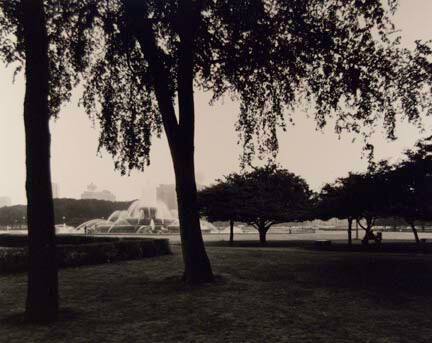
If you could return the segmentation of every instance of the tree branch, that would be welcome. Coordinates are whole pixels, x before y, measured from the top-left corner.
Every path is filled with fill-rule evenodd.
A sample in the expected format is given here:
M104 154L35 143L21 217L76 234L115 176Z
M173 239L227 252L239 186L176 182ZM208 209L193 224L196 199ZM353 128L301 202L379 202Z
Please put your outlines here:
M362 225L360 221L362 219L356 218L356 221L361 228L366 231L368 230Z
M169 76L169 72L163 62L167 60L167 56L157 45L153 28L152 23L142 19L135 1L131 0L123 0L126 15L128 23L134 34L149 65L149 69L153 79L155 93L162 118L169 145L172 152L176 153L176 143L178 139L178 125L174 107L173 95L169 93L169 89L168 85L173 83Z

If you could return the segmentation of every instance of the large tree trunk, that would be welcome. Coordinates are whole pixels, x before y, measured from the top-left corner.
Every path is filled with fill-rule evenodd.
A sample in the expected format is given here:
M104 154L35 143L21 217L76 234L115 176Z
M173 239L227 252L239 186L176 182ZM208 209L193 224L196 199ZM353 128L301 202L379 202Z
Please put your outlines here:
M261 244L265 245L267 243L266 239L267 229L265 228L260 228L258 229L259 233L259 239Z
M26 169L27 177L26 182L28 231L29 263L27 297L26 306L26 317L33 322L46 322L54 320L57 316L58 310L58 286L56 256L54 219L50 167L50 143L48 98L49 84L48 51L48 41L42 0L22 0L22 6L26 65L25 69L26 85L24 108L24 116L26 139Z
M213 275L210 263L206 253L200 226L195 177L194 171L193 154L191 152L182 158L175 158L174 160L176 179L176 185L179 217L184 269L183 280L189 283L195 284L213 281Z
M194 29L192 11L192 1L186 0L181 2L178 26L181 28L177 79L179 114L178 123L173 105L173 99L169 90L169 85L172 77L164 64L160 48L157 44L153 27L148 22L144 22L142 15L146 14L145 3L132 0L122 0L125 7L127 20L139 43L152 73L155 93L169 145L175 173L180 227L184 265L184 280L189 283L198 283L214 281L213 275L210 263L206 253L200 226L194 166L194 122L195 118L194 107L193 80L193 37Z
M173 158L176 180L180 227L184 262L185 266L184 280L191 283L213 282L213 275L210 263L205 249L200 226L194 163L194 154L195 116L193 82L194 73L193 69L194 63L193 59L194 53L194 20L192 10L192 1L185 0L180 3L179 15L181 15L180 32L179 31L180 40L177 83L178 87L178 98L179 118L178 135L176 145L170 150L174 153Z
M264 245L267 243L266 236L267 233L270 227L269 225L266 225L264 221L259 220L255 225L259 233L259 239L261 244Z
M230 235L229 240L231 244L234 242L234 221L232 220L230 220Z
M266 235L273 223L269 222L268 222L264 219L259 219L252 225L258 230L259 234L259 239L261 244L264 245L267 243L266 236Z
M352 246L352 226L353 218L348 218L348 242L349 246Z

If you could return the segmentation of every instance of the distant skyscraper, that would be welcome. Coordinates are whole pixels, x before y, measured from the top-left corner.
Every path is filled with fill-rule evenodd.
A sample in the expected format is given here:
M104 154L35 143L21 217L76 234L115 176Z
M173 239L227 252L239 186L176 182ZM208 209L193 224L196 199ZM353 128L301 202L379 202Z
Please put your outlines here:
M116 201L116 196L115 198L114 194L107 190L97 191L97 186L93 183L87 186L87 190L81 194L81 199L93 199L111 201Z
M163 202L167 206L169 210L177 210L177 201L175 185L171 184L160 184L156 189L156 199L159 201Z
M148 184L144 186L142 190L141 199L139 200L143 200L145 203L150 204L155 204L156 200L157 200L156 193L156 188L153 186Z
M165 203L169 210L177 210L178 208L177 201L176 186L173 184L160 184L156 189L156 200ZM205 186L198 184L197 185L197 191L202 190Z
M6 196L2 196L1 198L0 196L0 207L10 206L11 204L11 198Z
M56 183L52 183L52 190L53 198L59 198L59 185Z

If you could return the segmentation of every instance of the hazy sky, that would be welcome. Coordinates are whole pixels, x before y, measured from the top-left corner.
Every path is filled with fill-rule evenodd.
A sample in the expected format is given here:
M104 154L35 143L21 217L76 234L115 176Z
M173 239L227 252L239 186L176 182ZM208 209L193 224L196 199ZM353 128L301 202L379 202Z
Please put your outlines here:
M58 183L60 196L78 198L89 183L93 182L101 189L107 189L113 192L119 200L128 200L139 197L144 189L162 183L173 183L173 172L166 139L155 140L152 149L152 165L143 172L135 172L130 176L121 176L113 168L112 158L107 154L96 156L98 133L75 100L65 106L60 114L60 118L52 123L52 181ZM361 142L351 143L353 136L345 135L339 140L331 126L322 132L316 132L314 122L299 111L295 116L295 126L288 127L287 132L280 135L280 152L278 161L281 165L305 178L316 191L325 183L345 175L351 170L365 170L367 161L361 159ZM238 157L241 151L237 144L237 136L234 127L238 112L238 105L228 100L209 106L207 94L196 93L196 159L197 181L202 184L208 184L229 172L240 170ZM0 196L10 196L13 203L25 203L25 168L24 131L22 115L22 108L24 92L24 82L21 75L13 85L12 76L13 70L0 67ZM404 44L409 45L416 39L432 39L432 26L431 22L432 0L400 0L401 6L394 20L402 32ZM399 139L395 142L389 143L379 134L374 137L377 157L398 159L404 149L410 147L420 136L419 131L407 124L401 124L397 132Z

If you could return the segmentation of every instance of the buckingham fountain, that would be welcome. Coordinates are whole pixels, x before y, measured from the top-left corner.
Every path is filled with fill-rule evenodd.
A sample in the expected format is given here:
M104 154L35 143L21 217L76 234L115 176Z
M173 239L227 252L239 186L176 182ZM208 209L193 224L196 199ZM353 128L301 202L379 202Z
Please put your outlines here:
M170 211L166 205L161 201L157 200L154 192L146 192L141 199L133 201L127 210L119 210L115 211L106 219L101 218L93 219L81 224L75 228L75 231L92 234L174 234L179 233L179 223L176 211ZM205 233L215 233L220 231L214 225L204 220L201 220L201 230Z

